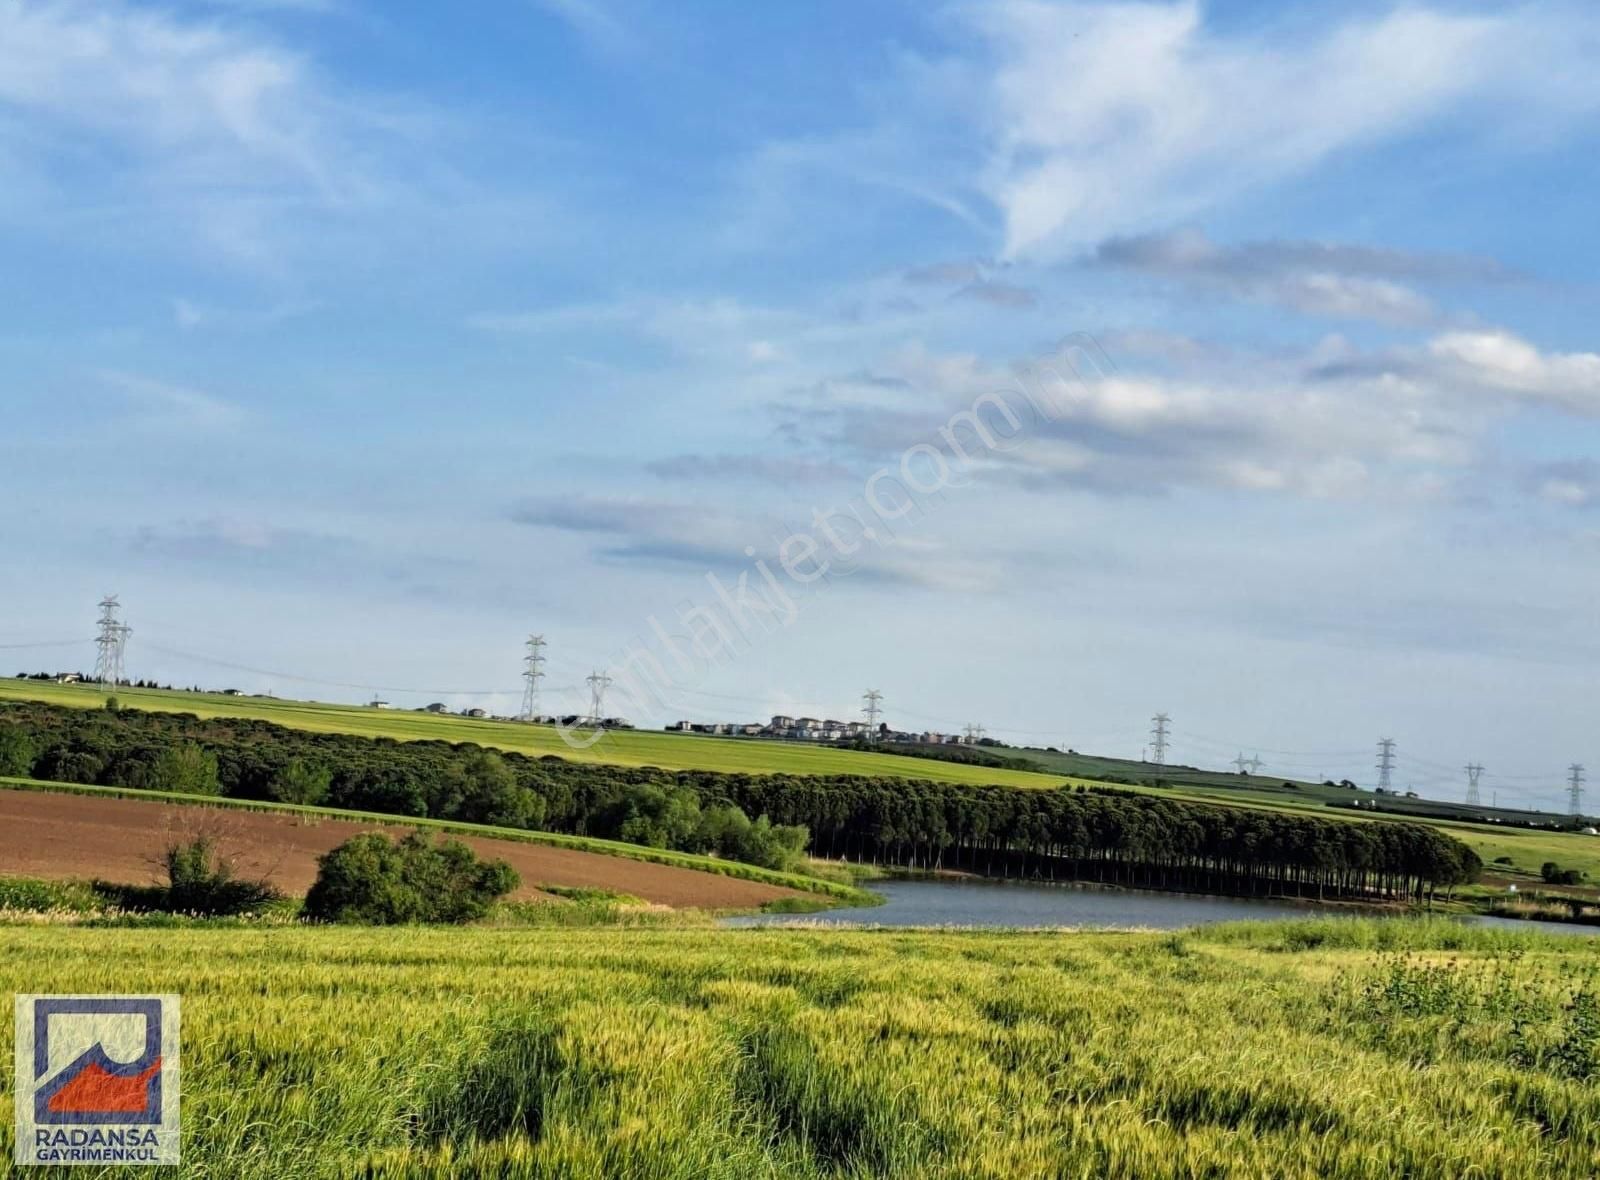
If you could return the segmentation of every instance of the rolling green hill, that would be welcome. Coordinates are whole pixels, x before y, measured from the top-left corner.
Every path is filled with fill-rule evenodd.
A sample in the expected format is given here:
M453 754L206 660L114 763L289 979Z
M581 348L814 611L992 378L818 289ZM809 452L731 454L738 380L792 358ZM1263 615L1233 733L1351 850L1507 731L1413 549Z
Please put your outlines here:
M466 742L532 755L554 755L574 761L674 769L702 769L733 773L841 774L917 778L948 782L1041 788L1062 785L1061 776L902 758L892 755L755 739L718 738L650 731L610 731L589 749L572 749L552 727L292 700L122 688L115 694L122 706L147 710L257 719L303 730L411 740ZM86 708L101 708L107 694L96 686L0 679L0 699L33 700Z
M587 749L573 749L550 727L280 699L123 688L116 695L124 707L216 717L253 718L307 731L412 740L468 742L536 756L553 755L577 762L752 774L851 775L921 779L961 784L1047 788L1107 778L1132 779L1155 770L1146 764L1034 749L999 751L1032 760L1060 773L1044 773L961 764L892 754L752 739L730 739L641 731L613 731ZM1197 801L1339 817L1354 822L1386 822L1385 817L1328 806L1329 802L1376 798L1372 794L1308 783L1285 784L1283 779L1170 767L1158 788L1132 781L1124 789ZM1497 858L1509 857L1517 874L1535 877L1544 860L1579 869L1600 881L1600 837L1469 823L1441 816L1407 816L1409 820L1438 828L1470 845L1494 872ZM96 686L0 679L0 700L35 700L82 708L102 708L106 694Z

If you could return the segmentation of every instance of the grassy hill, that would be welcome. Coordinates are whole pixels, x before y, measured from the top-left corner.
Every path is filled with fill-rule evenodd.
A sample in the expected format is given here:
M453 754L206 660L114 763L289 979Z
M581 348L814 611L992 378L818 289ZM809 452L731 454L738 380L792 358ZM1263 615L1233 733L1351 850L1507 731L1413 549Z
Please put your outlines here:
M147 710L257 719L304 730L412 740L467 742L532 755L555 755L572 761L679 769L703 769L732 773L843 774L916 778L959 783L1051 788L1065 781L1062 776L970 766L779 741L719 738L651 731L610 731L589 749L572 749L552 727L292 700L122 688L115 695L123 706ZM101 708L107 694L98 687L0 679L0 699L36 700L84 708Z
M726 739L643 731L614 731L586 750L573 750L549 727L289 700L169 691L121 689L116 695L124 706L157 711L193 713L203 717L247 717L309 731L396 739L468 742L537 756L549 754L578 762L758 774L842 774L923 779L962 784L1046 788L1087 781L1082 775L1133 780L1125 789L1202 802L1297 812L1358 822L1386 822L1384 817L1327 806L1331 802L1376 799L1371 792L1324 787L1320 784L1175 767L1165 768L1159 788L1137 782L1155 771L1149 764L1034 749L1002 750L998 753L1031 759L1059 774L959 764L892 754L751 739ZM1496 859L1509 856L1513 874L1531 880L1546 860L1589 873L1591 882L1600 881L1600 837L1478 824L1440 815L1402 818L1438 828L1466 842L1497 872ZM107 695L98 687L0 679L0 699L35 700L82 708L101 708Z

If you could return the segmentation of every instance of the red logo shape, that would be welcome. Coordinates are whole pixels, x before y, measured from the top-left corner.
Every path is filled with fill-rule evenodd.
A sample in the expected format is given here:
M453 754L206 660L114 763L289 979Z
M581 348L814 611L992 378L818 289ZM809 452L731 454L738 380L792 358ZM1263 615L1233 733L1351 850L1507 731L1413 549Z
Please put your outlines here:
M159 1057L152 1066L137 1075L121 1077L108 1073L96 1062L91 1062L48 1099L48 1109L54 1113L137 1113L146 1110L149 1099L149 1084L162 1068Z

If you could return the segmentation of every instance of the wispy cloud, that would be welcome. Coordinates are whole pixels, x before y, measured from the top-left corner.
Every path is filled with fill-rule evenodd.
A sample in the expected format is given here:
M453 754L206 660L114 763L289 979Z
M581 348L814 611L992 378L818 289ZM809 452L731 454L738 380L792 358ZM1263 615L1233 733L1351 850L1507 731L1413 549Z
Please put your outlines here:
M1180 281L1204 290L1281 307L1308 315L1369 320L1403 326L1427 325L1441 318L1432 301L1412 285L1416 282L1455 285L1501 284L1523 281L1521 277L1492 259L1463 255L1411 252L1338 243L1291 241L1260 241L1228 246L1215 243L1200 230L1187 230L1111 238L1099 244L1084 260L1089 266L1135 272Z
M186 386L119 371L103 370L96 374L101 383L118 393L123 400L139 409L152 421L191 428L218 429L235 427L245 420L244 411L236 405L212 394Z
M279 230L298 219L368 207L391 193L381 160L383 146L406 139L424 123L392 100L359 95L337 87L308 56L275 39L259 21L236 20L224 6L202 16L108 0L43 0L33 3L0 2L0 157L10 156L32 185L50 194L50 204L33 215L58 215L85 199L83 191L57 180L68 160L92 154L117 176L107 187L122 211L193 243L196 239L236 261L271 268Z
M1569 6L1525 7L1489 15L1410 5L1376 16L1351 16L1313 32L1244 37L1210 26L1199 0L1172 3L1048 4L1033 0L1008 0L968 10L996 53L987 114L996 133L983 187L1006 216L1006 255L1050 253L1143 225L1184 220L1242 192L1304 175L1340 151L1396 139L1473 107L1488 126L1503 126L1536 110L1550 123L1585 116L1600 103L1600 85L1575 68L1597 23L1591 10Z
M535 7L544 11L569 26L591 47L608 54L630 54L636 51L639 45L636 35L625 20L614 11L611 5L601 0L530 0Z

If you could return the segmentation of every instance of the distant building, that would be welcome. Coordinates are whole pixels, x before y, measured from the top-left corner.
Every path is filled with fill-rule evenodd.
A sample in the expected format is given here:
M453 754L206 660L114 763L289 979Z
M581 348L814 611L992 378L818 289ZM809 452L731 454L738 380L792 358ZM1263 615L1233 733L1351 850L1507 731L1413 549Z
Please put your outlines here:
M481 708L471 708L463 711L462 715L474 719L482 719L487 718L488 714L486 709Z
M449 712L448 708L444 703L431 703L425 706L422 711L432 714L445 714Z
M66 673L57 675L54 679L57 684L73 684L80 683L82 679L81 675L77 673Z
M374 709L387 710L391 708L390 702L375 699L369 703L369 707Z
M232 697L238 697L244 695L241 690L234 688L228 688L223 690L222 695Z

